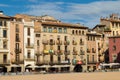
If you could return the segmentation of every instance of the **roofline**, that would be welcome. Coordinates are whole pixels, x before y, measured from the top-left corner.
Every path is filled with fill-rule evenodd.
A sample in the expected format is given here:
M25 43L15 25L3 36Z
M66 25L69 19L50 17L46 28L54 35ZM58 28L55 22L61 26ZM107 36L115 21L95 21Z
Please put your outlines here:
M57 22L43 22L40 24L44 25L48 25L57 26L62 26L66 27L77 28L88 29L88 27L85 27L80 25L67 23Z

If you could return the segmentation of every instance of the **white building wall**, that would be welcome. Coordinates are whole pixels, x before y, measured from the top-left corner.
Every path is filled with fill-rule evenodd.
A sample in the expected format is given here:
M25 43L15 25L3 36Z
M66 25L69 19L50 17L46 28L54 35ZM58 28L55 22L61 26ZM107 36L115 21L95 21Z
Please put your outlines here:
M27 42L27 38L30 38L30 45L34 45L34 22L24 22L24 59L25 57L24 62L24 66L29 65L30 65L34 66L35 64L34 60L26 60L27 58L27 54L28 52L26 51L30 50L31 52L31 56L30 54L31 58L29 59L34 59L35 54L34 49L35 48L26 48ZM27 30L28 26L30 29L30 36L27 35Z

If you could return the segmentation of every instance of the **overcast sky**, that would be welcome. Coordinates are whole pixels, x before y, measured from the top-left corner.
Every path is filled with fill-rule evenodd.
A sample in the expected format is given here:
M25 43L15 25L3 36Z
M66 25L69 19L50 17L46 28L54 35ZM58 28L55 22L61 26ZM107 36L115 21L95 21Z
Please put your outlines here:
M100 18L101 16L105 17L109 17L110 14L115 13L119 14L120 12L120 0L1 0L0 3L0 10L4 11L5 14L11 16L13 16L18 13L33 15L38 16L47 15L55 17L57 19L63 21L61 22L74 23L81 23L79 24L84 25L91 28L95 26L95 25L100 23Z

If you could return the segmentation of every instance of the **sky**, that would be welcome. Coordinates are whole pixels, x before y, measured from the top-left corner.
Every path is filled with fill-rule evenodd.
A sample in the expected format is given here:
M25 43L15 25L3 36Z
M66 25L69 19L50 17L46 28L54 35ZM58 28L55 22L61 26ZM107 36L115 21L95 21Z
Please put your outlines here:
M0 10L4 11L4 15L5 14L9 16L14 16L16 14L26 14L30 15L39 16L48 15L53 17L63 22L70 23L80 23L80 24L90 28L93 28L95 25L100 24L100 17L109 17L110 14L115 13L120 14L120 0L0 0Z

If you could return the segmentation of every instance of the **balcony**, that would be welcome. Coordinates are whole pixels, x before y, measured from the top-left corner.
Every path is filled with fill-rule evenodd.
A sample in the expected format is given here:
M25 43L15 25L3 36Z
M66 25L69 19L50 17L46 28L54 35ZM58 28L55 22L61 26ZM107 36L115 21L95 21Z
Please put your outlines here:
M7 26L3 26L0 28L5 29L7 30L9 28Z
M17 47L14 51L16 52L14 53L21 53L22 51L22 49L21 48L17 49Z
M92 53L96 53L96 50L92 50Z
M80 55L85 55L85 51L81 50L80 51Z
M20 32L19 29L20 28L16 28L16 32L19 33Z
M49 45L55 45L55 41L49 41Z
M70 50L65 50L64 53L66 55L70 55Z
M75 41L72 42L73 45L77 45L77 42Z
M77 55L78 53L75 49L73 52L73 55Z
M100 49L102 48L98 47L98 51L102 50Z
M90 49L87 49L87 53L90 53Z
M62 41L58 40L56 42L57 45L62 45Z
M84 45L84 42L82 41L81 40L80 45Z
M34 48L34 44L26 44L26 48Z
M8 60L6 61L0 61L0 65L10 65L10 61Z
M69 45L70 43L70 41L64 41L64 45Z
M62 55L63 53L63 51L61 50L57 50L57 54L59 55Z
M20 38L16 38L16 42L20 42Z
M39 61L37 62L36 60L36 65L40 65L38 66L43 65L44 65L44 62L43 61ZM47 62L46 65L48 64Z
M43 54L46 55L50 54L49 53L49 50L43 50Z
M41 54L40 51L35 51L35 55L38 56L42 55Z
M43 44L48 45L48 40L42 40L42 42Z
M10 63L14 64L24 64L24 60L16 61L15 60Z
M89 61L86 63L91 64L96 64L98 62L96 61Z
M25 58L25 61L35 61L35 59L31 57L32 58Z

